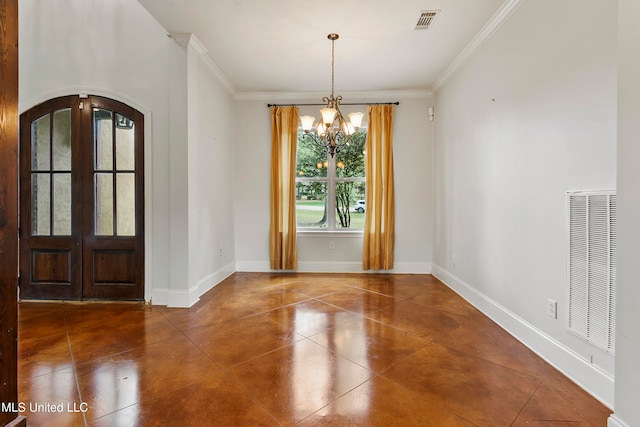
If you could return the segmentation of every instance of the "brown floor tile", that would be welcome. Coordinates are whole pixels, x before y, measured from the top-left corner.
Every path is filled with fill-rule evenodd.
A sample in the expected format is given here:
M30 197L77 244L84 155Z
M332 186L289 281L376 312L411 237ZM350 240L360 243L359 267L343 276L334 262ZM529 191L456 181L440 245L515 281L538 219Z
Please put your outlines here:
M128 425L135 426L181 427L192 426L279 426L276 420L272 417L224 374L220 373L214 373L199 381L171 391L151 399L146 399L137 404L122 409L90 422L91 426L99 427Z
M437 341L443 345L460 352L486 360L535 377L540 377L538 370L548 366L542 359L484 315L480 314L474 316L473 320L465 322L458 328L440 337Z
M233 288L229 290L219 290L216 298L209 303L201 301L189 310L176 310L164 312L165 317L180 330L185 332L191 329L212 326L224 322L264 313L309 299L309 297L300 292L279 286L268 287L255 290L249 289L245 286L241 289Z
M448 426L467 427L473 427L473 424L444 409L441 405L427 400L420 394L380 377L376 376L333 402L302 421L298 426L349 426L386 427L390 426L407 427L444 427Z
M234 367L230 372L233 378L256 399L258 403L283 424L291 425L305 418L369 379L373 375L370 371L346 359L307 339L286 347Z
M311 298L316 298L343 290L351 288L351 282L344 279L344 275L332 274L310 274L308 275L298 275L298 279L296 283L295 290ZM290 290L294 288L289 285Z
M538 426L542 427L568 425L578 427L587 427L602 426L606 425L606 417L601 424L593 424L589 422L577 411L558 393L552 388L543 383L536 391L527 403L518 417L512 425L513 427L534 426Z
M62 305L53 306L52 304L46 303L41 304L27 303L24 309L21 302L18 317L18 332L26 331L34 336L41 337L51 335L66 334L66 327ZM29 336L24 334L22 336Z
M600 403L589 394L574 383L550 365L545 363L535 368L544 385L550 387L556 392L574 409L595 426L603 426L607 424L607 420L612 411Z
M420 292L407 300L413 303L421 305L430 308L436 308L440 310L449 312L463 316L467 316L471 313L478 311L470 305L461 297L453 291L441 283L427 283L420 288Z
M374 372L379 372L388 368L428 343L419 337L381 323L365 318L361 318L337 325L325 331L309 337L311 340L336 353Z
M540 383L536 378L526 375L487 361L451 350L438 344L430 344L403 360L403 364L397 364L381 374L385 378L421 393L426 400L437 402L450 411L480 426L508 426L515 420L518 414Z
M18 341L18 369L23 376L30 377L36 376L41 372L49 373L61 369L66 369L73 366L72 356L66 331L55 335L46 335L41 337L34 334L20 334Z
M116 354L161 341L172 340L179 340L183 335L161 314L135 310L130 312L124 312L108 313L100 312L101 316L92 315L88 318L84 316L84 312L75 311L67 314L67 321L69 325L69 338L76 363L82 363L98 358ZM99 347L95 343L100 343Z
M417 280L421 283L410 282L403 279L408 276L396 275L388 275L384 274L378 275L361 275L357 277L357 280L352 283L353 286L384 295L392 297L399 301L415 296L421 292L422 280L416 278L420 277L413 275L407 277Z
M307 337L311 336L340 324L363 318L360 315L323 302L318 300L308 300L289 306L274 310L266 314L268 318L302 335Z
M82 403L78 390L75 373L72 364L64 368L58 367L47 373L43 367L33 376L28 376L24 373L19 372L18 401L25 405L25 411L20 414L26 416L29 427L76 426L81 426L85 424L84 414L80 412L74 412L75 408L80 408Z
M351 288L329 294L318 298L319 300L365 316L369 315L394 303L394 298L385 295L356 288Z
M279 348L292 344L297 341L304 338L291 329L285 327L263 315L258 315L224 322L212 328L199 328L186 333L189 338L204 352L224 368L228 368Z
M89 404L88 419L94 419L137 403L144 399L152 398L171 390L184 386L220 371L218 367L191 342L183 338L151 344L118 354L77 365L77 375L81 396Z
M414 303L409 300L403 300L396 303L375 313L371 318L375 320L393 327L400 329L428 340L432 340L457 329L467 321L464 317L448 312L432 308L430 309Z

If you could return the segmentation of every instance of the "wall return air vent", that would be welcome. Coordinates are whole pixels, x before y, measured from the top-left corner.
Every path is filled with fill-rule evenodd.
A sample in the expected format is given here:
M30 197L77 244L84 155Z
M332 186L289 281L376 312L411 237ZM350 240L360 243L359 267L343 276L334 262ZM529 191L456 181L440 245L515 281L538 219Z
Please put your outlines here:
M576 192L568 193L569 221L568 264L569 298L569 310L568 327L571 332L604 351L615 354L615 312L616 290L616 196L614 191L607 192Z
M415 29L418 30L425 30L430 28L433 24L436 18L440 11L438 10L425 10L421 11L416 24Z

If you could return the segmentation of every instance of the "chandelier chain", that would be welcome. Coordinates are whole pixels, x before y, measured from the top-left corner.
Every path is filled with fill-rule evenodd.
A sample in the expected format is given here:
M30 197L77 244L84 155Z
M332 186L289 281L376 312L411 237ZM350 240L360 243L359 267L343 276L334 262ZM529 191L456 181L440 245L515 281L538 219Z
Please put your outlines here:
M331 55L332 59L331 63L332 71L332 81L331 98L335 97L334 96L334 64L335 60L334 57L335 43L335 39L332 39L332 53Z

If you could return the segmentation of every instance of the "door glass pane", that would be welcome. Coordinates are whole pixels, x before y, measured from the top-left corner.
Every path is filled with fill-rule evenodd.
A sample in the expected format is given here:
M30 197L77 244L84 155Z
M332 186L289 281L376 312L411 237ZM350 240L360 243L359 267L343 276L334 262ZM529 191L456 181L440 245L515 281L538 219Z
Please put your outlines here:
M116 197L117 235L122 236L131 236L135 235L135 175L132 173L118 173L116 177L117 193Z
M46 171L50 169L50 113L34 121L31 123L32 159L32 170Z
M95 154L95 170L113 170L113 125L112 112L104 109L94 108L93 112L94 122Z
M71 173L61 173L53 176L53 230L53 235L61 236L62 235L71 235Z
M50 210L50 175L34 173L32 176L32 235L36 236L41 235L50 235L51 231Z
M134 123L129 119L117 113L116 114L116 167L118 171L129 170L134 170L135 159L134 142Z
M96 173L95 176L94 188L95 200L95 235L113 235L114 214L113 209L113 177L111 173Z
M65 109L63 110L59 110L54 113L54 118L53 153L53 170L71 171L71 109Z

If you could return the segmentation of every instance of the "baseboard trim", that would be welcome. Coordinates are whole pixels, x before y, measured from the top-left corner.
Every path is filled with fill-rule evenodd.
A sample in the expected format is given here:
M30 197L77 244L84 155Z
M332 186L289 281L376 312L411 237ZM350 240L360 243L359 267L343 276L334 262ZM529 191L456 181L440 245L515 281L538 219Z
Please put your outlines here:
M169 289L165 288L160 288L156 289L152 289L150 297L146 302L151 305L166 306L168 305L168 297Z
M607 423L607 427L631 427L631 425L625 423L617 418L615 414L612 414L608 419Z
M510 311L448 271L435 264L432 267L432 274L525 345L609 408L613 408L614 396L614 380L612 376L592 364L572 350Z
M150 301L151 305L160 305L175 308L188 308L195 304L203 294L210 290L225 279L235 272L235 263L230 263L200 279L196 284L187 290L156 289L152 290L152 297Z
M198 281L197 285L199 294L198 293L198 298L210 290L235 272L235 263L230 263L216 271L206 276Z
M308 261L300 261L296 272L305 273L377 273L400 274L431 274L432 267L431 263L422 263L396 262L392 270L377 271L371 270L362 270L362 262L332 262L324 261L320 262ZM270 266L268 262L240 261L236 263L236 271L241 272L271 272Z

